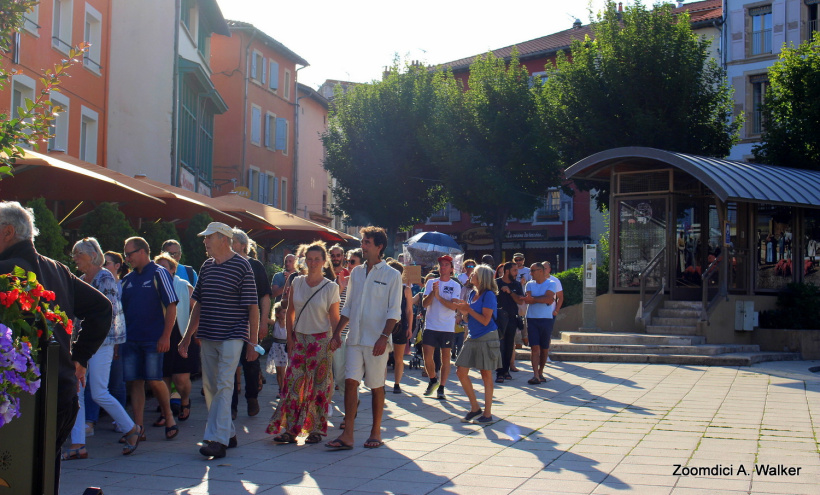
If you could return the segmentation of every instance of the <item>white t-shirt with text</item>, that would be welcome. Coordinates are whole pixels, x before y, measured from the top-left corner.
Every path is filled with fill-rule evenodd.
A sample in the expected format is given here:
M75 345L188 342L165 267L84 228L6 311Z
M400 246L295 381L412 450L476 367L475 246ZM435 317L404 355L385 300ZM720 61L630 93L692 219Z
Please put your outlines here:
M425 329L447 332L454 332L455 328L455 310L451 310L447 308L435 298L432 303L427 309L425 319ZM424 295L432 294L434 282L439 282L439 293L442 298L449 301L450 300L459 298L461 291L461 287L455 280L451 279L446 282L441 282L440 279L431 279L426 283Z

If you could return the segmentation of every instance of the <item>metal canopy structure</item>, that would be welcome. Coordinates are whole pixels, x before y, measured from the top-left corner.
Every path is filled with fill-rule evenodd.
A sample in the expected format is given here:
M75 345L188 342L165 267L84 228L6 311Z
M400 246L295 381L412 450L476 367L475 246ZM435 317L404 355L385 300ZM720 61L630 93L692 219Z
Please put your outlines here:
M565 169L565 178L605 181L610 182L610 166L625 163L639 163L643 165L653 162L672 166L689 174L704 184L722 201L740 201L820 208L820 172L734 161L666 151L654 148L636 147L625 147L607 150L590 156Z

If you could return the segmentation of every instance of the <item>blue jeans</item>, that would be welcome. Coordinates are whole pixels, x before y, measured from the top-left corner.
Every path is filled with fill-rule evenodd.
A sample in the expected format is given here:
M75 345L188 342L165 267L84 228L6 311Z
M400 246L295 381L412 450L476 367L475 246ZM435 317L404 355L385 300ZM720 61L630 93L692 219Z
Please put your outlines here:
M108 386L110 394L116 398L124 409L126 406L126 386L123 377L122 357L118 357L111 362ZM96 423L99 417L100 406L92 400L90 387L85 387L85 421ZM90 374L88 369L86 380Z
M163 378L163 359L164 353L157 353L157 342L139 342L127 341L120 346L124 380L129 381L141 380L150 381L161 381Z

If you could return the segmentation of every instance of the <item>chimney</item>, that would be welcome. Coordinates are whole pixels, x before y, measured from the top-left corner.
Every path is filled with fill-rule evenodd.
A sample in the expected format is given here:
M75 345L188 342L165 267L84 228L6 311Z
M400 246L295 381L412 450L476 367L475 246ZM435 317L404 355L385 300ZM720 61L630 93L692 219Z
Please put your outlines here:
M576 29L581 29L582 25L582 22L578 19L576 18L572 25L572 28L578 30Z
M623 12L623 6L622 2L619 2L618 5L618 12L621 13Z

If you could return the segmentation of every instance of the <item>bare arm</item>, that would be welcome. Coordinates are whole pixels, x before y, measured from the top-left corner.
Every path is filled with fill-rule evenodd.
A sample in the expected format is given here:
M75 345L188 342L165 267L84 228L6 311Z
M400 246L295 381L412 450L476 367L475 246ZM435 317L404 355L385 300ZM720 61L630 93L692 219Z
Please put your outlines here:
M176 321L177 311L177 303L175 302L166 307L163 333L157 343L157 352L162 353L167 352L170 348L170 336Z
M556 306L553 312L553 315L557 315L563 304L564 300L563 290L560 290L562 291L558 291L555 295L555 298Z
M246 360L250 362L254 361L258 358L258 354L254 347L258 344L260 317L259 305L256 304L248 306L249 314L249 336L250 342L247 347L246 356Z
M261 301L260 310L259 333L259 340L263 339L267 336L269 325L273 322L270 320L271 302L271 296L265 294Z
M408 331L412 331L414 315L413 314L413 303L412 298L411 291L409 287L404 287L406 302L405 310L408 317Z
M198 302L194 300L192 303L192 307L189 319L188 326L182 339L178 346L179 353L181 357L186 358L188 357L187 351L190 344L197 332L200 319L200 306Z

